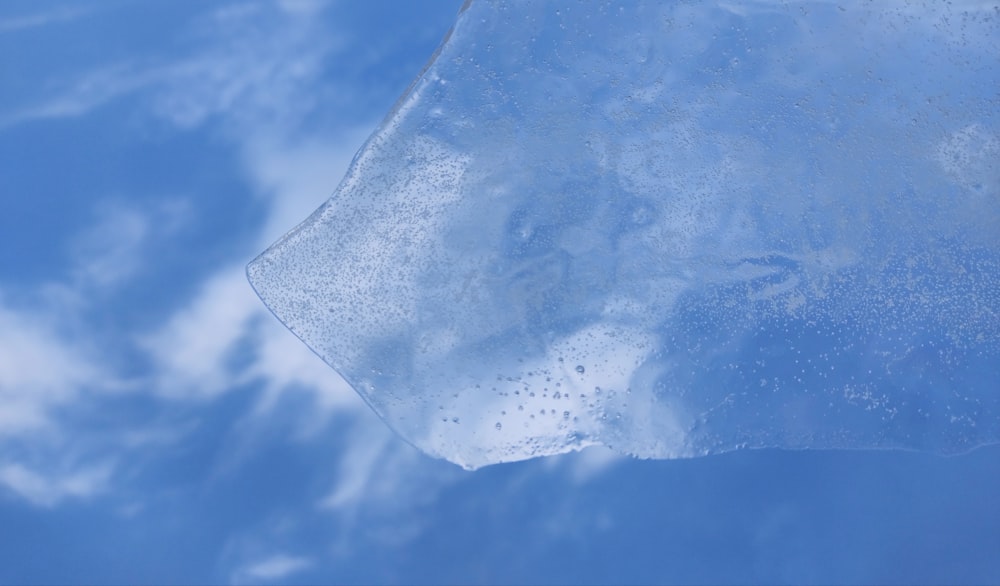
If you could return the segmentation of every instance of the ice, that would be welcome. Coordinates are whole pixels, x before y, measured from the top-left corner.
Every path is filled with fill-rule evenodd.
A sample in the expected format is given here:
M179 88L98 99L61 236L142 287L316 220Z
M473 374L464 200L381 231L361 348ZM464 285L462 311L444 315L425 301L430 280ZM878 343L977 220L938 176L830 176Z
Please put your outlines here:
M248 266L250 281L274 314L347 380L393 429L422 450L469 468L602 445L643 458L687 457L744 448L900 448L954 454L1000 440L1000 23L995 2L648 2L511 2L476 0L466 5L444 44L364 147L330 201Z

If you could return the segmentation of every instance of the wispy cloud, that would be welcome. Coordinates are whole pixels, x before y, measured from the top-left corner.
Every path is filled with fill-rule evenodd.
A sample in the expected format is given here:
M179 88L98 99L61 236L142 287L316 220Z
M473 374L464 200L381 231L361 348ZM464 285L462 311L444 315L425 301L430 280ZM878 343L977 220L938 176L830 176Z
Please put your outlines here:
M246 285L241 266L231 266L218 272L205 283L192 301L170 318L164 327L140 340L140 345L147 349L155 361L155 390L163 396L177 398L210 398L231 389L235 381L229 367L239 344L249 335L253 321L263 315L256 298Z
M603 445L598 445L586 448L577 453L567 454L564 458L552 460L565 462L570 466L569 477L576 485L582 485L609 472L614 467L629 459L628 458Z
M285 11L305 16L312 16L323 10L329 4L329 0L278 0L278 5Z
M350 386L344 380L281 325L271 315L263 316L255 335L255 360L248 366L243 375L251 380L261 383L263 388L262 401L258 404L263 413L276 403L281 394L291 390L310 393L318 410L314 415L328 415L334 412L352 412L367 408Z
M182 58L156 56L136 57L98 67L62 84L62 89L37 99L22 108L0 114L0 129L36 120L75 117L84 115L117 99L140 92L149 92L150 111L182 128L193 128L216 116L226 120L226 124L273 127L289 124L315 105L315 95L306 88L313 88L324 58L338 45L336 36L319 30L313 13L325 3L311 2L287 2L276 9L266 4L242 4L216 10L203 19L192 35L195 49Z
M52 423L50 415L52 409L72 401L86 388L98 385L106 379L106 374L82 344L69 340L58 332L50 316L5 307L0 295L0 403L4 404L0 412L0 436L19 435L49 427Z
M338 479L332 491L320 503L320 508L335 511L349 511L357 506L372 493L372 487L378 476L378 470L380 463L384 462L390 450L393 438L389 430L381 426L360 426L356 429L355 448L343 454L339 464Z
M222 268L205 282L196 295L160 328L140 339L139 343L148 353L154 363L152 388L161 396L172 399L199 400L211 399L243 385L256 384L262 389L262 401L257 407L265 412L275 403L281 393L289 391L307 392L314 396L316 405L326 414L334 410L354 411L363 405L350 386L272 317L247 284L242 264Z
M18 463L0 464L0 486L35 505L45 507L53 507L68 499L79 498L90 498L106 490L112 470L111 465L106 463L78 468L70 471L40 472L28 468Z
M149 254L147 247L157 242L165 241L186 222L190 209L189 203L180 199L171 199L141 206L119 200L101 202L97 205L94 221L72 240L73 269L72 284L75 289L94 288L106 289L122 283L136 274Z
M9 127L37 120L69 118L81 116L117 98L147 87L157 81L157 71L144 71L130 64L117 64L100 68L90 72L69 83L66 89L51 97L43 98L33 104L0 115L0 130Z
M327 136L297 136L293 141L276 133L253 133L243 145L243 165L246 175L257 194L269 202L270 207L266 222L262 228L258 244L261 248L272 243L306 217L329 197L344 176L357 150L374 128L376 123L372 121L352 126Z
M283 580L312 566L313 562L308 558L280 553L272 555L263 559L252 562L245 566L238 569L233 573L232 582L237 584L263 582L274 582Z
M4 18L0 18L0 33L17 31L73 21L92 12L92 7L74 5L69 5L53 9L26 15Z

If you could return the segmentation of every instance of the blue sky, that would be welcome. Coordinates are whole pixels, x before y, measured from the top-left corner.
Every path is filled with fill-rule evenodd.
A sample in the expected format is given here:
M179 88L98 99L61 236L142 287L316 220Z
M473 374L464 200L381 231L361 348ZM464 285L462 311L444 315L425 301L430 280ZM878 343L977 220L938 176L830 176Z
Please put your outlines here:
M462 2L182 1L6 2L0 8L0 417L0 583L304 583L331 582L439 583L709 583L730 582L869 583L1000 583L1000 448L994 445L955 458L894 451L747 451L690 460L641 462L602 449L469 471L423 455L390 432L346 384L270 315L245 281L245 263L320 205L336 187L354 154L435 50Z

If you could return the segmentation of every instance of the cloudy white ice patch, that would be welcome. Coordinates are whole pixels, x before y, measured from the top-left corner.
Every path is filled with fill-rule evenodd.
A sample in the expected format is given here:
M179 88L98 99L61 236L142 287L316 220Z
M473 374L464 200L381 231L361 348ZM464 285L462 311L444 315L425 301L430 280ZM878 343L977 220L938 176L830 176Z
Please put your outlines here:
M394 429L423 450L470 468L606 444L628 454L660 458L699 455L747 447L904 448L953 453L1000 440L1000 201L990 155L996 150L995 88L1000 86L1000 23L974 5L918 11L910 5L843 3L547 3L537 6L482 0L467 4L448 39L360 153L332 199L248 266L251 283L278 318L337 370Z

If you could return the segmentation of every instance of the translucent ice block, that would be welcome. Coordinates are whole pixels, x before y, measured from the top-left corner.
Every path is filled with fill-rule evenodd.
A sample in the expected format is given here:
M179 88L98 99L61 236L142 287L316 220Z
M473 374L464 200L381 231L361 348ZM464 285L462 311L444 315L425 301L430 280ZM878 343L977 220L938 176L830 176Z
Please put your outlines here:
M954 454L1000 440L1000 20L993 2L818 2L510 2L477 0L465 5L449 37L361 151L332 199L248 266L250 281L273 313L349 382L393 429L422 450L470 468L604 444L640 457L675 458L749 448L906 448Z

